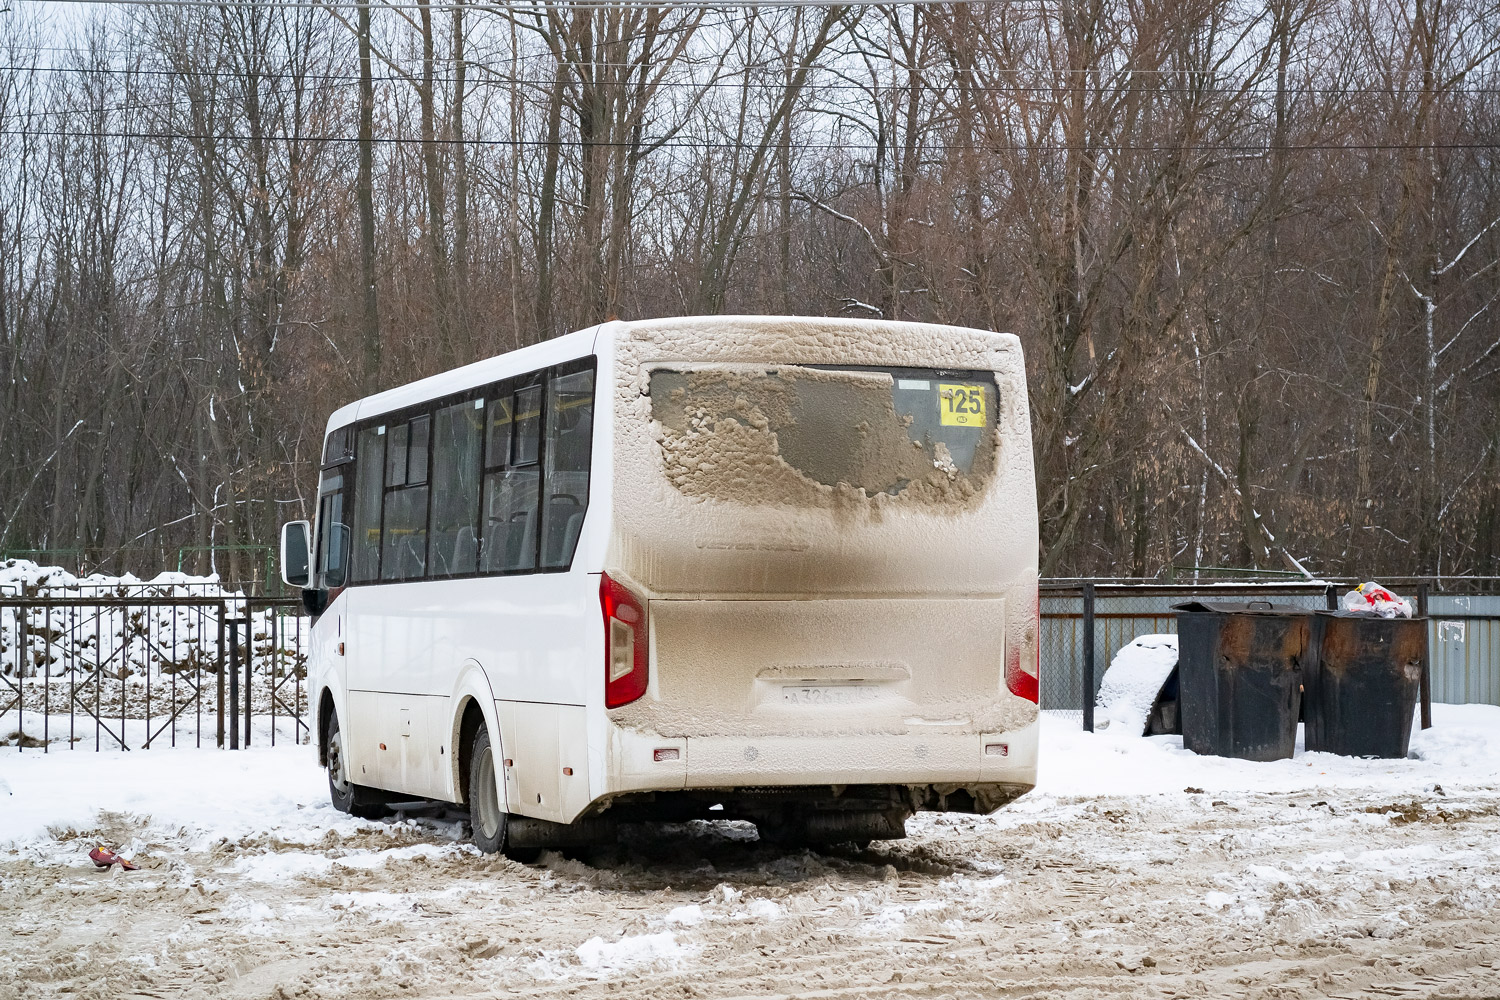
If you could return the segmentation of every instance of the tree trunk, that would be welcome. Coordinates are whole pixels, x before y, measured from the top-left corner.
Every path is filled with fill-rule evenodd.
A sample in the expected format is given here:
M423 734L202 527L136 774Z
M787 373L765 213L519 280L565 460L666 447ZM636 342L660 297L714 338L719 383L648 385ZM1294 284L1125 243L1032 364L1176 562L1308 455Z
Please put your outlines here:
M536 339L547 339L556 333L553 303L553 288L555 257L554 232L560 151L562 105L568 82L568 68L565 48L555 67L556 76L550 92L547 106L546 139L542 180L538 208L536 291Z
M454 0L452 37L454 68L451 114L452 151L454 175L453 209L454 231L454 246L453 250L454 324L458 340L465 352L465 361L473 359L475 345L470 325L469 204L468 159L465 138L466 63L464 41L463 0Z
M426 226L433 286L433 315L439 335L439 340L451 354L453 347L450 318L451 298L447 245L446 200L443 163L436 134L435 83L435 49L430 0L417 0L422 40L422 70L418 89L422 158L427 211Z
M373 121L374 95L371 56L371 12L368 4L361 4L358 9L359 80L360 102L358 130L358 169L356 189L360 227L362 304L361 327L364 364L364 391L371 394L379 387L382 347L378 318L375 244L376 238L373 198Z

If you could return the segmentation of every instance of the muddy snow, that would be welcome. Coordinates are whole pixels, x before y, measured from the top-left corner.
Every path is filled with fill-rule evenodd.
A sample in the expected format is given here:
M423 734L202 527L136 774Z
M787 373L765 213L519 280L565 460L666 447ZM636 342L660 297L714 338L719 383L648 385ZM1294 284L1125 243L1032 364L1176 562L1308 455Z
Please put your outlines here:
M463 816L439 810L363 822L333 812L308 747L118 753L0 750L0 998L78 997L905 996L1343 996L1500 997L1500 708L1435 706L1437 727L1414 737L1411 759L1369 762L1301 752L1291 761L1255 764L1195 757L1175 738L1079 734L1068 720L1045 717L1039 790L988 818L928 813L909 822L910 838L861 850L794 851L759 844L752 827L730 823L626 829L619 847L525 865L477 854L464 840ZM95 870L86 853L100 841L137 860L140 871Z

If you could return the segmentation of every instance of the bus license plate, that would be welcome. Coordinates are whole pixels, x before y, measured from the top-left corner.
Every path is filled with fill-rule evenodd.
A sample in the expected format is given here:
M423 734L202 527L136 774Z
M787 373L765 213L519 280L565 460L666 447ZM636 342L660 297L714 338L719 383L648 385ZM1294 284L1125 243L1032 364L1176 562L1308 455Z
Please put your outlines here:
M783 691L783 701L788 704L838 706L863 704L874 700L876 696L875 687L868 685L845 685L816 685L784 686Z

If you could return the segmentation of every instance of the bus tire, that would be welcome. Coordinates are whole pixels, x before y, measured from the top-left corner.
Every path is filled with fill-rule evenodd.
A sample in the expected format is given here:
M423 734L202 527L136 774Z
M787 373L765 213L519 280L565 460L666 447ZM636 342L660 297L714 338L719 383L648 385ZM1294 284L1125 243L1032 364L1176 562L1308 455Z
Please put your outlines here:
M374 819L384 815L385 809L381 798L375 791L349 781L347 754L344 745L337 715L330 715L328 724L326 754L330 798L333 805L337 810L359 818Z
M473 842L483 853L492 854L503 851L516 860L531 860L524 857L516 857L517 852L507 850L506 839L509 815L502 807L499 795L494 753L487 728L482 722L476 730L472 739L469 760L469 785L467 789Z

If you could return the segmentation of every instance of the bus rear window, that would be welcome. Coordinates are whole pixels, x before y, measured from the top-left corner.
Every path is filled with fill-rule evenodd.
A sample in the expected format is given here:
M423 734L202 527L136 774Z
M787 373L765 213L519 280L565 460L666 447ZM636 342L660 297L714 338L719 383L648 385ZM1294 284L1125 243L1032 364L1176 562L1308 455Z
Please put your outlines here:
M830 503L839 490L934 499L970 494L991 475L996 447L998 391L993 373L892 368L735 365L658 368L650 374L651 411L661 428L661 447L667 475L683 493L747 502Z

